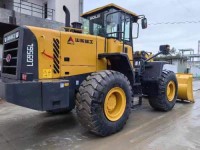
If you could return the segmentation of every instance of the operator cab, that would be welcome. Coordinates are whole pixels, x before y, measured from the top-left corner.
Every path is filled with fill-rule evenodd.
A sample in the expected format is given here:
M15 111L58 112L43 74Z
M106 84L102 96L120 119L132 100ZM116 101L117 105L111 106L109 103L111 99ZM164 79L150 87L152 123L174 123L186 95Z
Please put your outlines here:
M100 36L107 38L112 38L116 39L120 41L124 41L124 44L132 45L133 35L132 37L133 29L133 23L135 23L139 26L138 22L137 24L138 19L142 19L142 27L143 29L147 28L147 21L145 17L143 16L139 16L134 13L114 4L111 4L104 6L85 13L80 17L83 17L83 30L85 34L88 34ZM139 31L139 27L138 30L136 31Z

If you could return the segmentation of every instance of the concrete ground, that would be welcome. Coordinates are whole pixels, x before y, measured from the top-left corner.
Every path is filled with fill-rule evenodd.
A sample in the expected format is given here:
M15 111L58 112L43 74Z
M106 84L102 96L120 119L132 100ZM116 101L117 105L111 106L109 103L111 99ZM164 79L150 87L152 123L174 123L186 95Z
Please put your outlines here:
M3 150L91 150L157 150L200 150L200 90L200 81L194 81L194 94L196 102L195 104L181 103L177 103L173 111L167 113L154 111L148 104L147 102L140 108L133 111L124 129L120 132L111 136L103 138L95 136L81 127L77 120L76 115L74 112L67 115L55 116L50 115L44 112L39 112L9 104L1 101L0 108L0 149Z

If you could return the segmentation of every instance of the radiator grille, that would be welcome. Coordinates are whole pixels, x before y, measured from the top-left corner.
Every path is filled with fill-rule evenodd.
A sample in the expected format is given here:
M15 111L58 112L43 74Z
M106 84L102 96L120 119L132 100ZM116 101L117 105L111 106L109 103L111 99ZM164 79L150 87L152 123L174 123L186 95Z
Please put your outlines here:
M54 67L54 72L55 74L59 74L60 72L60 63L59 59L60 53L60 41L57 39L53 39L53 53Z
M2 72L3 73L5 74L16 75L17 71L17 59L18 55L17 57L18 53L18 40L15 40L15 41L8 43L4 44L3 57Z

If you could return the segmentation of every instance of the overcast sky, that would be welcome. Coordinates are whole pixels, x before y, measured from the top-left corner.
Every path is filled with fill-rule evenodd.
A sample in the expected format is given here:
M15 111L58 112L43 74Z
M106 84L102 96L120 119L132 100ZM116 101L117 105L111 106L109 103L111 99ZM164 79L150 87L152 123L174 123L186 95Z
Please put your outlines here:
M145 14L148 19L149 24L155 23L166 22L171 22L194 21L200 21L200 0L166 0L164 1L158 0L110 0L112 1L105 0L84 0L84 12L110 3L114 3L132 11L138 14ZM177 49L193 48L197 53L198 41L200 38L200 23L195 24L189 24L167 25L149 25L146 30L140 30L140 37L134 41L134 50L143 50L157 52L159 48L159 45L165 44L169 44Z

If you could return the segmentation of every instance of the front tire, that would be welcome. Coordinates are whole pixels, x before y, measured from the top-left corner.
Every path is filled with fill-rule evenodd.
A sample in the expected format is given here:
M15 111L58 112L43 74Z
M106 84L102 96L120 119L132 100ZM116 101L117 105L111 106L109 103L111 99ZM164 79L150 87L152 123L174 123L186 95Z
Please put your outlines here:
M98 135L103 136L107 136L117 132L121 130L124 126L129 116L132 97L132 91L129 80L122 74L118 72L112 71L103 71L96 73L92 73L81 85L77 94L76 105L76 109L78 118L81 124L90 131Z
M175 73L171 71L163 70L161 77L160 81L159 79L158 91L158 95L154 97L149 97L149 102L152 107L157 110L164 111L170 111L174 107L176 102L177 96L178 85Z

